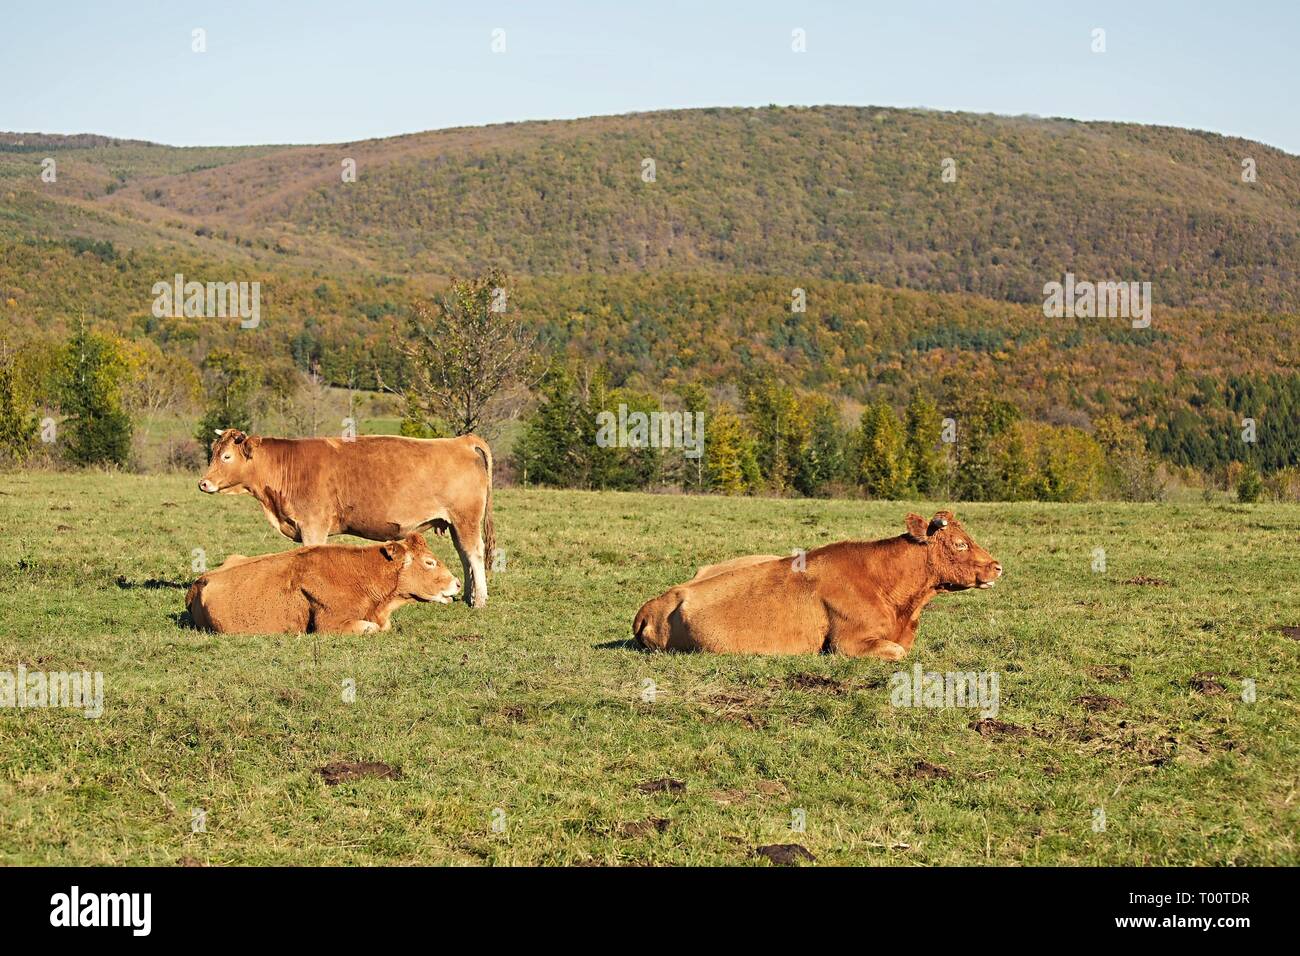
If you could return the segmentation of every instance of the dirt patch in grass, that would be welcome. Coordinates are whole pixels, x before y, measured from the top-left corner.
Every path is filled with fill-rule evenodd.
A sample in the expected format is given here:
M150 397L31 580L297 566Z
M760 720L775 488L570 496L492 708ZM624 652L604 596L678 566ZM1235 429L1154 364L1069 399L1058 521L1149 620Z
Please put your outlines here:
M766 725L765 721L761 718L749 713L730 713L719 716L718 720L725 722L735 723L748 729L757 730L763 729Z
M532 719L532 715L526 706L514 704L483 711L478 718L479 725L486 728L497 727L504 725L521 725L529 723Z
M1076 698L1075 702L1090 712L1100 712L1118 709L1123 706L1122 701L1112 697L1099 695L1084 695Z
M1097 665L1086 668L1086 672L1094 679L1102 683L1111 684L1125 683L1131 680L1131 670L1128 664L1108 664L1106 665Z
M722 805L732 805L742 803L750 799L761 797L783 797L788 795L789 791L785 784L776 780L761 780L747 788L740 788L724 789L712 791L710 795L714 801Z
M331 763L317 769L326 784L332 786L356 779L369 778L401 780L403 775L400 769L381 762L355 762L341 761Z
M953 775L948 769L928 762L924 760L917 760L912 766L897 775L902 779L928 780L937 779L950 779Z
M817 858L805 847L798 844L777 844L759 846L755 848L755 855L765 858L775 865L788 866L795 866L805 862L813 862Z
M1199 693L1208 697L1225 693L1226 687L1215 678L1219 675L1215 672L1206 671L1194 675L1189 681L1189 687Z
M477 643L483 639L483 635L475 633L465 633L451 636L451 640L458 642L469 643Z
M712 791L710 795L713 800L721 805L728 806L742 803L751 797L750 792L743 789L735 788Z
M686 789L686 785L683 781L672 778L661 778L654 780L646 781L636 785L636 789L646 793L653 793L664 792L675 793L682 792Z
M1122 720L1114 724L1089 716L1080 721L1067 721L1063 727L1064 734L1069 740L1085 745L1088 753L1094 756L1105 754L1113 756L1134 758L1144 766L1159 767L1171 761L1179 754L1182 743L1177 736L1158 724L1145 724ZM1204 753L1205 749L1193 741L1190 745Z
M984 738L1010 737L1023 737L1028 735L1028 731L1021 726L991 718L985 718L972 722L968 725L970 729L976 730Z
M759 709L769 700L766 695L742 689L734 689L716 693L703 698L702 702L707 709L707 719L714 722L725 722L736 723L751 729L761 729L766 723Z
M621 839L635 839L665 832L668 828L671 821L665 818L648 818L644 820L625 822L618 824L614 831L615 836Z
M1163 579L1146 575L1138 575L1123 582L1126 584L1156 587L1164 587L1169 586L1169 582Z
M849 687L843 682L826 676L809 673L798 673L785 677L784 686L790 689L823 692L839 695L845 693Z
M1300 626L1296 626L1282 626L1278 628L1279 633L1292 640L1300 641Z
M752 706L765 700L761 695L733 692L718 692L703 698L703 703L714 709L723 709L740 707L745 708Z

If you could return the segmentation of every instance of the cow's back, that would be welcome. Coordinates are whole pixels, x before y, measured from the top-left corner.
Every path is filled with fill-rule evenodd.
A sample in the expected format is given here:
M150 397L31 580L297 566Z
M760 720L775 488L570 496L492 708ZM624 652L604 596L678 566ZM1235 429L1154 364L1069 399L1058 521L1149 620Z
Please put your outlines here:
M781 556L775 555L748 555L709 565L701 566L691 581L700 581L730 571L770 561L782 560Z
M201 629L232 633L290 633L305 632L310 622L311 607L299 588L300 575L296 566L305 552L315 549L297 549L292 551L266 555L229 562L203 575L192 585L187 597L187 605L194 624Z
M375 540L390 540L427 526L438 517L454 524L460 517L472 521L482 516L489 478L471 436L452 439L418 439L395 436L363 436L351 440L319 439L324 445L302 449L314 473L303 482L311 495L325 497L324 503L336 508L337 533L350 533Z

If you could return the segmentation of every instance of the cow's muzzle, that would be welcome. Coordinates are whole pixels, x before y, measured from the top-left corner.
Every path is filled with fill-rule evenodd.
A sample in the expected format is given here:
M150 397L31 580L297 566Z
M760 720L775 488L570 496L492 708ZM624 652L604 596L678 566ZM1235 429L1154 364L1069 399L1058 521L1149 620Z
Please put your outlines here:
M998 578L1000 578L1003 572L1002 566L1000 562L996 562L989 567L992 572L992 576L987 578L979 578L977 575L977 588L982 589L988 589L994 587Z
M460 584L458 580L453 578L447 589L441 593L431 598L431 600L438 603L449 604L453 602L455 596L460 589Z
M199 490L208 494L213 494L217 493L219 489L216 484L205 478L198 483Z

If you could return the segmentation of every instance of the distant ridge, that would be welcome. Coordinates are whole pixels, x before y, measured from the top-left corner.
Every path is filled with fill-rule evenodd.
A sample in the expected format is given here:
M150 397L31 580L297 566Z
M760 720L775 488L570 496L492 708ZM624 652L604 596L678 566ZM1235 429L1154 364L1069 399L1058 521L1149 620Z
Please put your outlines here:
M500 265L519 275L668 273L808 276L1030 303L1041 301L1043 285L1068 271L1086 279L1150 281L1160 305L1300 311L1300 157L1251 141L1170 127L913 110L827 106L811 108L701 109L454 129L332 146L178 148L93 135L0 134L0 180L9 214L0 217L0 238L52 237L66 232L131 247L169 241L202 249L206 256L242 258L250 247L271 249L285 263L440 277ZM61 169L57 185L41 184L29 152L52 149ZM344 159L356 160L357 180L345 184L339 170ZM641 178L645 160L654 160L654 182ZM1254 182L1242 181L1247 160L1257 173ZM943 180L946 159L956 180Z

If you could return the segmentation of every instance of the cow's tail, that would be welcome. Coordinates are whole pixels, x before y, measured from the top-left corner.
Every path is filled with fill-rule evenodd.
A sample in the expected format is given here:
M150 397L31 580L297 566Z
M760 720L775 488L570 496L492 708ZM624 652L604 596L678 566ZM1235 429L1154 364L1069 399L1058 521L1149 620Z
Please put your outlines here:
M205 576L201 576L193 582L186 594L186 607L189 618L190 625L199 630L209 629L207 616L203 608L201 599L203 591L209 581Z
M633 643L638 647L644 650L664 650L664 643L656 633L653 625L658 597L645 603L638 612L633 623Z
M192 613L193 607L200 595L206 582L203 577L201 577L192 583L187 592L186 599L186 606Z
M486 473L487 483L486 500L483 521L483 533L485 545L485 564L490 567L493 563L496 544L493 514L492 489L493 473L493 460L490 448L486 442L476 436L470 436L473 442L472 446L480 457Z

